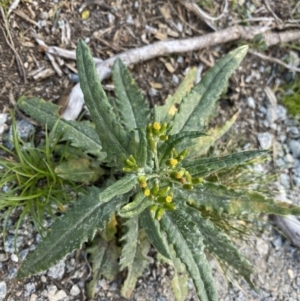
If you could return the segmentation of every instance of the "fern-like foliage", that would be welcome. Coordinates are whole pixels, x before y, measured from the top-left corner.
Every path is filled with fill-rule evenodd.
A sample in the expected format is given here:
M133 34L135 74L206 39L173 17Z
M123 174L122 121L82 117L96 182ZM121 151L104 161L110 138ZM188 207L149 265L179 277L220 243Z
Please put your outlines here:
M137 280L148 264L147 256L151 243L166 260L173 260L177 273L173 283L178 301L184 298L186 286L179 285L180 271L187 272L193 281L200 301L218 301L217 293L207 255L211 253L227 271L237 272L253 287L250 278L252 270L251 264L241 255L231 240L226 216L244 217L261 213L284 214L300 214L300 208L291 204L277 202L258 192L238 190L219 184L212 174L233 168L266 154L259 150L241 152L222 157L203 157L209 147L233 125L236 114L223 126L204 133L204 129L213 113L219 96L229 77L247 53L247 47L243 46L233 51L219 61L203 78L200 83L193 87L197 72L193 68L174 96L169 96L164 106L150 110L130 74L119 59L113 66L116 99L109 101L99 81L91 54L85 42L79 41L77 49L77 61L81 87L95 127L89 122L68 122L61 120L63 139L71 142L73 146L91 154L106 154L105 163L111 168L105 188L89 187L87 195L81 195L64 216L55 221L51 230L34 252L29 254L18 272L18 277L26 277L50 267L87 241L92 241L89 249L94 268L93 279L90 285L91 295L97 279L102 274L111 279L113 272L104 263L105 258L113 267L119 255L120 270L127 270L127 277L121 291L122 296L129 298ZM20 99L19 105L24 111L41 122L48 122L51 128L57 118L57 108L41 101ZM120 224L121 238L118 233L116 223ZM122 248L119 254L118 245Z

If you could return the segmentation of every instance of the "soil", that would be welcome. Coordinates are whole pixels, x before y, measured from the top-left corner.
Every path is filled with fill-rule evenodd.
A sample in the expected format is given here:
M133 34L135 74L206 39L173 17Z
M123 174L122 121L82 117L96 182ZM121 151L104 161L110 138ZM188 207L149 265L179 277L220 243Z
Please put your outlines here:
M0 112L4 112L9 108L14 107L18 98L22 95L43 98L48 101L64 104L71 88L75 84L76 64L73 60L59 58L57 61L63 74L58 75L42 47L37 45L36 38L42 40L48 45L54 45L70 50L74 50L79 37L87 42L94 56L105 59L118 53L160 40L185 38L197 36L214 31L210 25L202 20L192 11L187 10L179 1L139 0L135 1L126 0L87 1L41 1L21 1L13 12L6 19L1 21L0 40ZM217 124L223 123L237 110L241 111L237 124L226 138L230 146L230 140L237 140L236 136L238 132L238 141L233 141L242 147L247 143L253 148L258 146L257 133L264 131L259 108L267 102L263 87L267 85L274 87L280 82L284 83L291 73L273 63L262 61L249 54L229 82L228 89L220 101L220 107ZM163 103L168 94L172 94L190 67L203 65L203 73L228 51L236 47L238 43L233 43L193 52L161 57L130 66L130 71L152 106ZM89 275L83 251L68 256L66 266L73 266L72 272L57 279L46 274L22 281L6 278L8 286L6 300L86 300L84 284ZM273 12L284 23L293 17L292 13L297 11L297 1L280 0L277 5L270 4L272 12L265 7L263 0L244 1L240 0L237 9L230 9L215 25L218 29L225 28L246 17L261 18L255 25L266 25L264 19L273 18L274 27L278 25L274 20ZM138 283L136 290L130 300L174 300L170 288L172 269L163 264L153 262ZM222 277L218 276L217 281L220 294L224 300L267 300L254 293L247 286L245 295L241 296L236 289L231 289L230 295ZM100 282L96 300L123 300L119 294L122 275L114 283ZM256 266L263 266L262 276L269 277L266 257L260 255L258 250L248 254ZM284 253L292 265L299 264L299 251L291 246L288 241L284 241ZM268 244L280 235L263 223L258 239L266 240ZM224 1L209 0L201 2L212 3L206 12L217 17L222 11ZM269 57L285 58L289 51L287 47L275 46L268 50ZM51 285L65 292L67 297L61 299L49 298ZM9 257L2 265L5 276L10 268L18 265ZM75 297L70 294L71 287L76 284L80 286L80 294ZM249 96L256 100L255 109L250 110L246 100ZM36 283L33 293L25 295L27 283ZM48 70L48 76L38 80L36 70ZM197 300L194 290L190 288L188 300ZM107 90L111 90L111 80L107 80L103 83ZM8 46L10 34L14 51ZM274 300L287 300L288 296L284 296ZM245 22L245 26L254 24ZM213 261L214 270L218 270ZM240 248L245 249L245 243ZM259 287L265 287L260 282Z

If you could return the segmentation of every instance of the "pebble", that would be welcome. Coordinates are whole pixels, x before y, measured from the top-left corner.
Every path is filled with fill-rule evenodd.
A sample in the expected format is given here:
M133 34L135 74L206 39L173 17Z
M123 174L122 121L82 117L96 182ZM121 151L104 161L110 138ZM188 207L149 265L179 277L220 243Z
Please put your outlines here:
M80 294L80 289L77 285L73 285L70 291L70 293L72 296L76 296Z
M287 271L288 275L291 280L294 278L294 274L293 270L289 269Z
M255 101L253 97L248 97L247 99L247 103L250 108L255 109L256 106Z
M298 140L290 140L288 143L288 145L292 153L293 157L298 159L299 157L300 159L300 141Z
M57 264L49 269L48 273L47 274L48 276L53 278L56 279L61 279L64 274L65 268L65 262L62 260Z
M256 248L260 255L262 256L266 256L268 254L269 250L269 245L262 239L258 238L256 241Z
M54 285L52 285L47 287L47 296L49 300L50 301L62 301L65 297L66 299L67 295L65 291L63 290L58 290L56 286Z
M280 182L286 189L290 189L290 177L286 174L280 174L279 179L280 177Z
M15 254L11 254L11 260L14 262L18 262L19 260L18 256Z
M286 120L287 114L287 109L281 105L277 105L276 110L277 120L282 121Z
M24 285L24 292L25 290L24 294L26 297L30 295L35 292L36 288L34 283L28 283Z
M272 141L273 139L272 134L271 134L267 132L263 133L261 133L257 134L257 138L262 149L270 149L272 145Z
M291 127L288 129L289 135L292 139L296 139L300 137L300 132L298 127L294 126L292 127Z
M4 281L0 281L0 299L1 301L4 300L5 296L6 298L7 290L7 286L5 282Z

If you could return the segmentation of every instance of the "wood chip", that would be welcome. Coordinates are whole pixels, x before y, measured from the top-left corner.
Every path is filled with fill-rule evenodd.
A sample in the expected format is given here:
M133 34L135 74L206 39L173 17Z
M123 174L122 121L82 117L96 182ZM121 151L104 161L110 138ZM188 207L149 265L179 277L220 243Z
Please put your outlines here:
M166 69L171 73L174 73L176 69L174 67L171 63L167 62L165 64Z
M155 89L162 89L163 87L164 86L160 83L156 82L149 82L150 86Z
M34 80L39 80L47 78L55 74L55 72L52 68L48 68L46 69L45 69L38 73L34 76L33 77Z
M34 21L23 12L24 11L18 10L14 10L14 13L28 22L38 27L38 28L40 27L38 23Z

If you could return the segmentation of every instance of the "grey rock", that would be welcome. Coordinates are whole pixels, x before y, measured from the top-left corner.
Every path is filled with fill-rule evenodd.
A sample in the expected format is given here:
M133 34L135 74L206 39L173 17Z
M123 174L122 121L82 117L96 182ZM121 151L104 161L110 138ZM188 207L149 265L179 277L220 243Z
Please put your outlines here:
M276 161L276 166L280 168L284 166L285 164L285 162L283 158L278 158Z
M280 105L277 105L276 110L277 120L280 121L284 121L287 117L287 110L284 106Z
M28 296L35 292L36 288L34 283L28 283L24 285L24 295L27 296Z
M282 246L282 237L283 236L279 235L273 239L272 242L272 243L276 250L280 249Z
M279 179L280 177L280 183L287 189L291 188L290 187L290 179L288 175L286 174L280 174Z
M77 285L73 285L70 291L70 293L72 296L76 296L80 294L80 289Z
M289 164L293 164L295 160L294 159L292 155L288 153L288 155L287 153L284 159L285 162Z
M266 116L267 121L271 124L275 122L277 119L277 115L276 108L272 105L270 106L268 106Z
M25 141L27 141L35 132L35 128L32 124L25 120L19 120L17 121L16 122L16 128L17 136L21 139ZM8 140L7 144L6 144L8 148L13 149L13 146L11 142L9 142L13 140L12 126L11 125L9 130L8 137L7 141Z
M288 140L288 144L290 151L291 151L294 158L300 158L300 141L298 140L290 140L289 142Z
M290 126L288 133L289 131L289 135L292 139L296 139L300 137L300 134L299 127L293 126L291 128Z
M1 301L4 300L5 296L6 298L7 290L7 286L5 282L3 281L1 281L0 284L0 299Z
M14 235L8 235L5 241L4 248L6 252L11 253L15 253L15 247L14 242L15 244L15 239ZM21 236L17 236L16 243L16 245L17 251L22 244L23 242L23 237Z
M273 138L272 134L271 134L267 132L263 133L261 133L257 134L257 138L262 149L270 149L272 145L272 142Z
M178 83L179 85L179 79L177 75L173 74L172 77L172 82L177 85Z
M268 254L269 250L269 246L263 239L259 238L258 238L256 242L256 248L260 255L262 256L266 256Z
M253 97L248 97L247 99L247 103L250 108L255 109L256 106L255 101Z
M64 261L60 261L59 263L49 269L48 273L48 277L49 276L55 279L61 279L64 274L65 268L65 263Z

